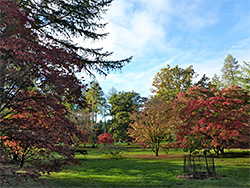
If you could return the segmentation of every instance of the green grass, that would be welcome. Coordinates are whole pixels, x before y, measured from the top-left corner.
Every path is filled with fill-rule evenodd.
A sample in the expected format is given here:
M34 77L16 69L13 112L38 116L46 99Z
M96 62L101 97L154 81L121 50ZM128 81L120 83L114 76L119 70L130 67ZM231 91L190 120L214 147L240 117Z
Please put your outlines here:
M102 158L102 153L96 149L90 150L87 156L79 155L75 156L80 160L81 165L74 165L65 167L64 170L59 173L48 176L42 176L42 178L47 185L43 186L34 182L28 182L27 187L73 187L96 187L100 188L123 187L151 187L194 188L239 188L250 187L250 170L249 166L250 160L249 156L217 158L215 159L216 171L219 174L225 176L219 179L193 180L181 179L177 176L183 173L183 158L180 156L186 154L179 150L171 150L167 156L163 151L159 154L165 157L157 158L156 157L150 158L147 157L143 158L138 158L138 156L146 156L153 154L151 150L147 149L128 148L123 154L126 158L118 160L110 160Z

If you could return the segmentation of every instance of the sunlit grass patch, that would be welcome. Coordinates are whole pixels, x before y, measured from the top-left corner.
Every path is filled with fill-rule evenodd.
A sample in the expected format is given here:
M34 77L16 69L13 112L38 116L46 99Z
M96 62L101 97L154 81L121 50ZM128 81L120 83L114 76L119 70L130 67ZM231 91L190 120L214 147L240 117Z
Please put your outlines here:
M53 174L50 176L42 176L42 180L46 183L46 187L94 187L102 188L119 187L153 187L190 188L194 187L201 188L239 188L249 187L250 167L249 169L250 158L244 156L232 158L223 157L215 158L216 172L222 176L220 179L213 178L204 180L198 180L180 179L179 177L183 172L183 155L187 154L180 150L170 150L169 154L160 153L160 157L155 157L151 150L147 149L136 149L134 148L123 153L124 158L119 160L109 159L104 159L101 152L96 149L91 149L86 157L79 154L76 155L82 165L74 165L66 166L63 171ZM37 183L29 183L27 187L36 187L41 185Z

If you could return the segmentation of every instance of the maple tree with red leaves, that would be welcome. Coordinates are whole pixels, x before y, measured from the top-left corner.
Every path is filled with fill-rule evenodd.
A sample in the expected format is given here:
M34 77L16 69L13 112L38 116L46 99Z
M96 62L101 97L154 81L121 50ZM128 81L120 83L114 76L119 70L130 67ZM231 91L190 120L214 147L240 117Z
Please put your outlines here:
M102 133L104 134L100 134L98 137L98 142L96 143L100 144L101 143L106 144L110 144L114 143L115 140L114 139L110 133Z
M174 104L174 108L179 119L180 123L175 127L177 136L176 137L177 141L182 148L191 151L198 149L213 149L218 154L224 152L224 149L237 148L245 148L249 147L249 121L250 117L248 112L249 108L248 97L249 99L249 92L237 86L232 86L228 88L218 91L214 89L209 90L198 87L189 88L186 93L180 93L178 94Z
M114 144L115 140L112 136L112 134L110 133L103 133L98 136L98 142L96 143L101 144L103 144L103 148L102 146L100 147L101 151L112 156L112 157L116 157L120 156L121 151L122 153L122 148L117 145Z
M130 61L130 58L118 61L108 61L103 59L111 54L106 52L102 54L99 49L92 49L77 47L70 42L70 35L74 36L81 35L94 40L106 36L95 34L95 27L103 28L104 25L99 25L94 21L104 11L104 7L111 3L111 1L106 1L98 2L89 0L89 3L83 2L77 0L71 5L67 4L62 1L58 2L58 7L62 6L62 10L72 6L69 13L62 11L62 16L52 20L54 12L49 4L55 4L55 1L34 1L0 0L0 103L0 176L1 174L0 184L6 183L9 176L19 176L20 167L24 173L20 174L34 177L38 177L42 173L47 173L59 170L64 164L71 162L75 162L73 155L69 150L73 143L72 137L76 136L82 138L83 134L69 119L70 114L69 109L66 104L77 105L83 108L87 107L86 100L81 91L86 89L86 85L75 76L77 72L85 71L90 72L91 68L105 74L104 70L108 71L112 69L122 68L125 63ZM68 42L64 40L56 38L56 32L68 36ZM57 154L68 160L58 160ZM59 29L60 24L65 30ZM76 15L73 18L71 14ZM28 160L32 162L25 163ZM87 28L91 28L89 32Z

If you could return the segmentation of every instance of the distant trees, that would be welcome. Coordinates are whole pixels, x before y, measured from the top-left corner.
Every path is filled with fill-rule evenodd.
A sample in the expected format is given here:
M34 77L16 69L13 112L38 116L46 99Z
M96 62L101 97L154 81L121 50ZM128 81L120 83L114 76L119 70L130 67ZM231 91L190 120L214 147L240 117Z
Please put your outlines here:
M136 110L140 107L143 101L143 98L137 93L133 91L131 92L126 92L122 91L122 92L113 91L109 96L108 101L110 105L110 116L114 117L113 118L112 121L112 126L111 124L110 130L115 138L118 140L126 141L128 139L127 130L131 121L130 121L129 117L129 113L131 113Z
M171 102L167 102L163 99L153 98L150 102L146 103L142 111L135 111L130 114L131 128L128 128L128 134L135 139L136 142L141 142L147 145L152 149L156 156L160 155L159 154L160 145L165 141L170 141L174 138L172 138L173 129L171 120L173 115L172 112L172 106Z
M223 88L222 87L222 83L220 77L216 74L215 73L211 81L211 82L214 88L219 89Z
M240 65L236 59L230 54L228 54L228 55L224 61L224 64L222 69L221 70L222 74L223 75L219 76L215 74L213 78L212 79L212 86L218 89L227 88L232 85L232 86L237 85L249 91L250 91L250 85L249 87L250 79L250 66L249 62L243 61L243 65Z
M106 99L102 90L102 89L99 84L96 80L95 80L91 82L90 85L84 93L86 98L87 103L89 106L90 107L86 109L86 113L88 113L91 118L91 133L93 146L93 148L96 143L97 125L97 118L98 114L102 114L103 107L106 105Z
M248 91L250 91L250 62L243 61L243 65L241 66L240 67L239 73L237 77L238 84L243 88L247 90Z
M237 60L230 54L228 54L228 55L224 61L224 64L222 70L221 68L222 76L222 83L224 88L226 88L232 85L232 86L237 85L237 78L239 65Z

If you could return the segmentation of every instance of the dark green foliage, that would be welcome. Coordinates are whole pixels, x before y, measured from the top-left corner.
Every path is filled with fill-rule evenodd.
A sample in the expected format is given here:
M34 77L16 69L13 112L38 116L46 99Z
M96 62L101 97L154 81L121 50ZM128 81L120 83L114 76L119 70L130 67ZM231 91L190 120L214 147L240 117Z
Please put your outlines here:
M93 80L85 93L85 96L87 100L87 103L90 105L89 112L95 111L93 112L97 113L102 114L102 105L103 107L106 103L106 99L102 90L102 89L99 84L95 79L94 82Z
M94 49L93 48L85 47L73 43L72 38L73 37L77 38L81 36L83 40L99 40L104 38L108 34L100 32L100 31L105 28L106 23L102 23L102 14L106 12L107 8L111 5L112 0L68 0L70 1L62 0L43 0L39 1L35 0L20 0L22 1L17 1L22 8L28 11L30 15L34 20L34 25L31 26L31 29L37 31L41 38L47 37L47 33L53 36L52 40L55 45L63 47L68 51L73 51L77 53L82 62L81 69L92 74L92 69L102 74L105 74L111 70L115 69L119 69L123 67L125 63L129 62L131 58L115 61L107 60L105 59L113 53L111 52L103 52L102 47Z
M212 83L210 82L210 78L205 75L207 74L204 74L200 80L196 83L195 82L194 86L198 86L202 88L207 89L211 87L212 87Z
M110 116L112 116L113 117L112 122L110 129L116 139L125 141L128 138L127 133L127 129L131 121L130 121L129 117L129 113L131 113L135 110L138 110L141 105L142 101L143 103L143 98L137 93L133 91L131 92L123 92L125 91L119 92L115 91L111 93L110 94L109 98L110 110Z

